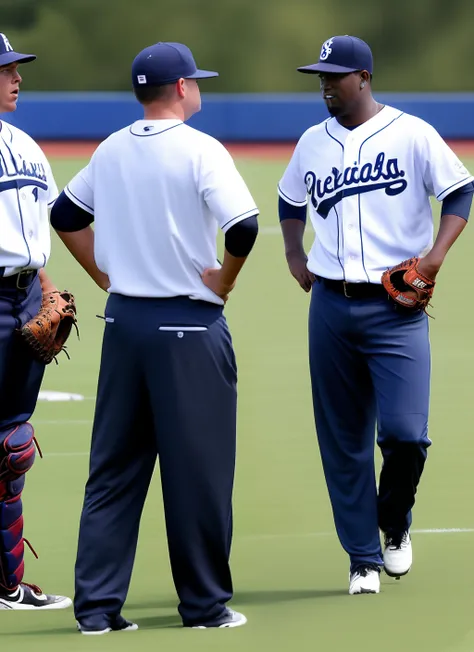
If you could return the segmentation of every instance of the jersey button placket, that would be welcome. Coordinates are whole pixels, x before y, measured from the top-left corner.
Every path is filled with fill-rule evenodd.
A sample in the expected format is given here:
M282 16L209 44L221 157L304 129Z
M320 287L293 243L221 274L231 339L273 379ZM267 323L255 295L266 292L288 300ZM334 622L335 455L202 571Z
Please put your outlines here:
M342 198L342 217L344 241L345 245L344 250L344 262L346 281L354 281L361 278L361 250L359 229L357 228L359 220L359 212L358 195L353 195ZM344 168L343 173L347 179L346 171L356 165L357 155L357 148L354 144L352 138L348 138L345 143L344 162ZM351 188L354 184L350 183L343 186L343 191Z

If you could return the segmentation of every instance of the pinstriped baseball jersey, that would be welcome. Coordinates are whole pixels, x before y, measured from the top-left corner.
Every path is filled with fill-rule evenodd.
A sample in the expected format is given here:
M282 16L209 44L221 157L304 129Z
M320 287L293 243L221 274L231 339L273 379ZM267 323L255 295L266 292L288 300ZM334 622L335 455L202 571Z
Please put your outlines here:
M308 204L311 221L315 231L315 240L308 256L308 270L323 277L354 282L380 283L384 270L412 256L424 255L431 248L433 239L433 219L430 201L430 195L441 201L450 193L474 179L432 126L422 120L386 105L376 116L351 131L332 118L306 131L299 141L289 164L278 186L280 196L289 203L299 207Z

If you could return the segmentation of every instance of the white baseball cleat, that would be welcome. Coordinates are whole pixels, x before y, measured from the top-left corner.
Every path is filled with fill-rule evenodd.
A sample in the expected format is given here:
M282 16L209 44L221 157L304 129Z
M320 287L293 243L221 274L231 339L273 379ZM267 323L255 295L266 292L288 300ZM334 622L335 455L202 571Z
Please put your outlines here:
M350 573L349 582L349 594L354 595L363 594L380 593L380 568L374 564L362 564Z
M397 534L385 534L384 539L384 551L383 555L384 561L384 568L387 575L398 579L402 576L408 573L412 565L413 559L412 547L410 533L407 531Z
M26 583L21 583L16 590L10 592L4 591L0 591L0 610L56 610L68 608L72 605L72 601L69 597L44 594L40 588L35 585Z

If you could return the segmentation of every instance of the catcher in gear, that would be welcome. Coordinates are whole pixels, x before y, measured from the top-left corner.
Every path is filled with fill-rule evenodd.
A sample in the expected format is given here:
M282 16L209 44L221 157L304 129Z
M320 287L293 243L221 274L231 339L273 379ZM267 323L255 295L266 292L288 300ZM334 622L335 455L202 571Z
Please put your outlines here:
M51 249L48 208L56 200L58 192L48 161L39 146L24 132L1 120L0 125L0 159L1 163L0 200L0 486L0 610L43 610L70 607L71 600L63 596L44 594L38 586L24 582L24 551L22 495L26 474L35 461L35 436L29 420L34 412L46 364L51 361L63 346L75 314L74 302L68 296L60 295L43 270L48 260ZM18 68L20 64L32 61L37 57L16 53L5 35L0 33L0 113L15 111L21 79Z

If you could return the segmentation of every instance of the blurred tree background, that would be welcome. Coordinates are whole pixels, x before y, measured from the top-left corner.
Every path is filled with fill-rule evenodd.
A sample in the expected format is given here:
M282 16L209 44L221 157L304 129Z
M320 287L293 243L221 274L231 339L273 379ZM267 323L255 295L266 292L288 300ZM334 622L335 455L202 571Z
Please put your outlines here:
M322 42L335 34L354 34L366 40L373 50L375 63L374 86L378 91L474 91L474 78L468 66L474 58L474 42L471 31L474 20L474 0L360 0L333 0L326 2L319 0L0 0L0 31L5 32L16 50L39 55L30 76L24 68L25 90L130 90L130 63L141 49L158 41L184 41L193 51L199 67L219 70L221 77L202 84L202 91L225 92L284 92L313 91L317 86L317 79L296 73L296 67L317 61Z

